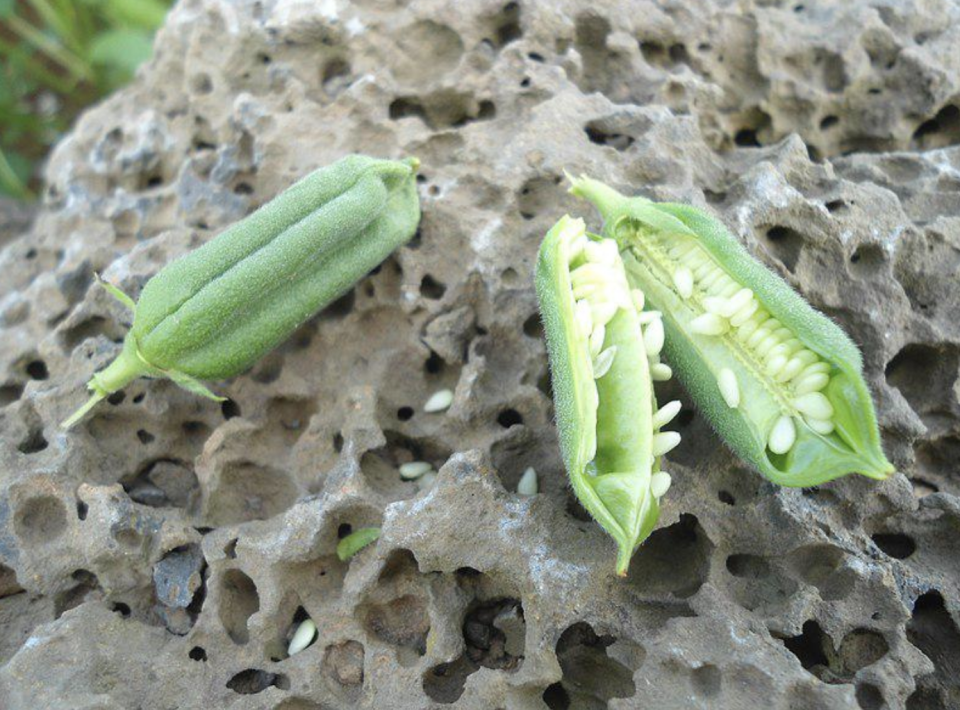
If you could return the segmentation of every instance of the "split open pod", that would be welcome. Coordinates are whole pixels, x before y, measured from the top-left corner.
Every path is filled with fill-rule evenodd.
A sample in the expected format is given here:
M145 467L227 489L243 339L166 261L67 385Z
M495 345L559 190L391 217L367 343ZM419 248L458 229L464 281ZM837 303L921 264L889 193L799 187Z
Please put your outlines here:
M680 410L680 402L672 402L658 409L652 381L670 378L670 369L659 360L665 332L658 312L644 310L644 294L637 288L631 289L616 242L586 233L582 219L562 218L546 235L539 252L535 280L548 347L559 437L565 466L575 494L586 509L617 542L617 573L625 576L632 554L653 529L659 516L659 501L670 486L670 476L660 469L660 457L679 443L678 433L660 431Z
M787 486L812 486L853 472L883 480L895 470L882 451L873 403L862 373L862 361L857 347L836 324L810 306L781 279L752 257L722 224L693 206L652 202L638 197L628 198L600 182L584 177L574 180L571 192L592 202L604 217L604 236L617 243L629 285L644 291L648 306L661 312L665 336L664 355L695 403L729 447L774 483Z

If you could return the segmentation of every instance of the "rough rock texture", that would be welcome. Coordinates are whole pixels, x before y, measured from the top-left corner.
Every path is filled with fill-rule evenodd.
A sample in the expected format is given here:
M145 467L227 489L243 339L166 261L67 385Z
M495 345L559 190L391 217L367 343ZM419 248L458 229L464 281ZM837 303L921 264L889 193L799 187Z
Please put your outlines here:
M158 709L507 708L960 708L960 564L954 540L960 523L960 52L960 9L948 0L534 1L452 0L181 0L158 38L156 57L134 84L86 114L50 159L46 200L29 232L6 242L0 252L0 702L4 708ZM614 577L614 546L572 500L560 465L531 273L540 236L565 211L596 218L563 190L562 169L587 173L655 198L687 200L715 211L759 258L782 274L861 343L889 455L901 472L881 485L855 476L810 490L779 490L736 462L690 407L679 418L684 444L669 457L674 479L659 528L635 557L628 579ZM83 383L117 352L130 316L91 280L97 270L133 294L167 261L203 242L310 170L351 151L421 157L424 218L418 237L249 373L214 387L231 398L221 407L161 382L137 381L69 434L56 424L84 400ZM383 525L383 537L346 564L333 554L339 537L368 525ZM397 465L416 458L443 468L431 487L399 480ZM293 629L309 615L320 629L316 642L292 658L285 653ZM457 393L449 412L425 415L421 404L441 387ZM528 465L539 471L540 494L522 499L512 491ZM685 396L670 382L661 397Z

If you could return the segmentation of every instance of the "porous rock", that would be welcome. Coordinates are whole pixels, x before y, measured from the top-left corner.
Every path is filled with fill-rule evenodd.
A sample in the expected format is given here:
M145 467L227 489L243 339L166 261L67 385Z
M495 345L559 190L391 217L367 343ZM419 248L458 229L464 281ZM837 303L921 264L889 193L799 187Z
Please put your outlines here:
M0 691L5 708L434 708L453 703L465 708L946 708L960 705L956 534L960 496L960 288L960 10L948 0L632 1L346 0L181 0L158 35L155 56L132 84L83 115L49 160L45 198L32 223L6 219L0 242ZM809 490L778 489L735 461L688 403L677 422L684 442L668 456L674 482L657 529L638 552L625 579L614 576L614 546L571 496L558 455L545 354L531 279L539 239L563 213L596 216L564 191L564 168L657 199L685 200L714 212L760 258L848 331L861 347L894 477L880 484L854 476ZM93 283L96 271L134 296L166 262L198 246L311 170L350 152L419 157L423 220L416 238L249 372L212 387L230 398L221 406L159 381L137 380L68 433L56 425L84 400L83 383L117 353L131 316ZM380 540L344 563L335 554L338 539L364 526L383 526ZM288 658L289 636L307 616L319 627L315 643ZM396 467L417 459L440 470L433 483L401 481ZM449 411L425 414L421 404L441 388L456 392ZM512 491L529 465L538 471L539 495L521 498ZM659 388L661 401L688 398L672 381Z

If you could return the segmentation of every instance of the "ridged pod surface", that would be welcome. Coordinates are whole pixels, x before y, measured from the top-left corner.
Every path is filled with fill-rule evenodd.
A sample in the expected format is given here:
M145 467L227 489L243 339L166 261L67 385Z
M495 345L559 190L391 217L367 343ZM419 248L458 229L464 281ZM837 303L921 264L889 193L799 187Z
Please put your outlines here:
M614 242L586 233L583 221L565 216L548 232L539 250L535 281L549 354L557 424L562 454L574 492L585 508L615 540L618 546L616 569L624 576L634 551L651 532L659 516L659 501L670 485L670 476L660 470L660 457L679 443L678 433L658 431L680 410L678 401L658 409L653 390L653 380L669 378L669 369L658 360L663 343L663 328L657 313L643 312L643 294L628 287L624 266Z
M415 181L418 160L388 161L353 154L305 177L283 193L206 244L166 266L146 284L136 304L113 286L105 286L134 311L133 325L116 360L87 383L94 394L63 426L71 426L100 400L140 376L167 377L197 394L217 399L198 379L226 379L242 372L283 341L306 320L340 296L414 234L421 215Z
M617 242L631 285L642 288L651 307L661 311L666 334L665 355L696 404L730 448L775 483L787 486L812 486L853 472L883 480L894 470L882 451L873 403L862 373L862 361L857 347L837 325L809 305L782 280L753 258L721 223L696 208L679 204L655 203L639 197L628 198L600 182L584 177L574 180L571 192L592 202L604 217L604 235Z

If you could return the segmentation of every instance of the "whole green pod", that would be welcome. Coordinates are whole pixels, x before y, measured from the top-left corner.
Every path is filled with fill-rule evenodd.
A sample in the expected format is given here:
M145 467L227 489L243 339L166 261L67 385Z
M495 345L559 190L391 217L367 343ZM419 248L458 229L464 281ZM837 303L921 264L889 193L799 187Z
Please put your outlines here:
M834 322L816 311L781 279L752 257L721 223L696 208L680 204L655 203L639 197L628 198L600 182L584 177L574 180L571 192L592 202L604 217L604 235L618 242L630 283L642 288L651 307L662 312L666 336L665 355L700 410L731 449L777 485L810 487L853 472L881 480L895 471L882 452L873 402L862 374L862 361L857 347Z
M168 377L191 392L220 400L198 380L227 378L238 375L283 341L306 320L340 296L414 234L421 215L415 181L418 160L388 161L353 154L305 177L271 201L196 250L167 265L146 284L137 303L111 285L106 288L134 311L133 325L116 360L87 383L94 394L87 403L63 423L67 428L76 422L100 400L141 376Z
M652 382L669 378L671 370L658 359L665 336L658 313L643 311L643 293L629 287L615 242L586 233L583 221L564 216L547 234L539 250L535 281L548 349L559 437L565 467L577 498L618 544L617 573L625 576L632 554L653 529L659 517L659 501L669 488L671 477L660 469L660 457L679 443L679 433L659 431L679 412L680 402L672 402L658 409Z

